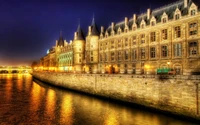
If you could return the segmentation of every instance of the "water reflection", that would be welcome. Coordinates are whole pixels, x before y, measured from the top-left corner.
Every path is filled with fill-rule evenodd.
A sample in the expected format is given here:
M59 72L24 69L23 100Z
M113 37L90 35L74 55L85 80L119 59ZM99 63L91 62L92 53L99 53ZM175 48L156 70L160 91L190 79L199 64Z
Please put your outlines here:
M1 74L0 77L0 124L50 124L73 125L161 125L165 124L170 125L181 125L196 124L187 121L183 121L178 119L160 114L154 113L128 106L124 106L124 105L103 100L93 97L55 88L37 81L36 82L32 81L31 75L17 74L7 74L5 75Z

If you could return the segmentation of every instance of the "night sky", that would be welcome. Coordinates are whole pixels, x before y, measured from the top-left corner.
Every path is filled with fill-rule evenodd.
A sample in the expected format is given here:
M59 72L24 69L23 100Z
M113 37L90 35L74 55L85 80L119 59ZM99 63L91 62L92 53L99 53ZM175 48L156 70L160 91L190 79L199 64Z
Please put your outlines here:
M91 24L93 16L94 15L96 23L100 30L100 26L108 27L112 21L116 23L124 20L125 16L126 17L132 18L134 13L138 14L146 12L147 8L151 7L153 9L175 2L174 0L138 0L136 3L136 0L0 0L0 62L0 66L10 65L14 66L19 65L31 65L32 61L37 61L46 54L47 49L51 48L55 43L56 39L58 39L61 31L62 31L63 36L68 42L73 39L73 35L77 28L79 20L80 18L80 25L86 35L88 28L87 26ZM200 0L192 0L196 3L200 4Z

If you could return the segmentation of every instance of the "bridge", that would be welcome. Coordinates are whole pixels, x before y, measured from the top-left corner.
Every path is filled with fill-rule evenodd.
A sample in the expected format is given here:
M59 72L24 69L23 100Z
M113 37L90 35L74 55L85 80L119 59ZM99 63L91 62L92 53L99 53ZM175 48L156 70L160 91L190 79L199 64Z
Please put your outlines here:
M29 66L20 66L16 67L10 66L0 66L0 74L7 73L31 73L32 72L32 68Z

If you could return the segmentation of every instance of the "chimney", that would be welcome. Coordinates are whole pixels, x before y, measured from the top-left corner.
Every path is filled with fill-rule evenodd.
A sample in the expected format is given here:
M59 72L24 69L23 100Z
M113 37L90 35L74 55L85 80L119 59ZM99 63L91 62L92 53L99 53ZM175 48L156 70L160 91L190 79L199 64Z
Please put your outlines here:
M104 27L102 25L101 27L101 33L105 32L104 31Z
M111 25L112 29L114 29L114 22L112 22Z
M147 10L147 19L149 20L150 19L151 11L149 7Z
M88 35L91 35L92 29L90 25L88 28Z
M188 5L188 0L184 0L184 7L185 9Z
M136 23L136 13L135 15L134 13L133 18L134 23Z
M125 25L128 25L128 19L129 18L125 17Z

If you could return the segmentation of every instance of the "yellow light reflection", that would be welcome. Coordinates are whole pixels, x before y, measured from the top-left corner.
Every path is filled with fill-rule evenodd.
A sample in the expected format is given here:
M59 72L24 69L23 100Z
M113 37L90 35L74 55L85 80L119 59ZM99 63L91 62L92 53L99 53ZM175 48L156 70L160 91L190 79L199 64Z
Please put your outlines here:
M62 103L61 108L61 123L67 125L72 125L73 123L73 113L74 113L72 101L72 96L70 95L63 95Z
M40 91L41 88L38 84L34 82L32 87L33 87L31 94L32 95L31 98L32 102L31 100L32 104L31 110L36 111L38 110L40 102L40 95L41 89Z
M46 108L47 114L51 117L55 115L54 113L55 107L56 96L55 95L55 91L54 91L50 89L49 88L47 92L46 103Z
M117 119L117 115L113 112L110 112L112 113L108 114L107 118L104 123L104 125L119 125L119 123Z

